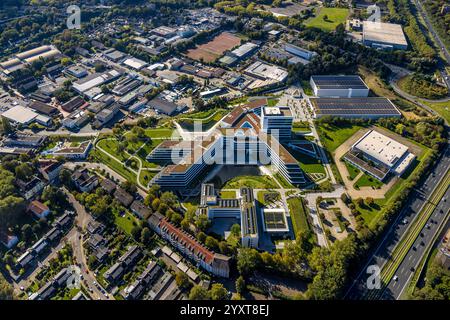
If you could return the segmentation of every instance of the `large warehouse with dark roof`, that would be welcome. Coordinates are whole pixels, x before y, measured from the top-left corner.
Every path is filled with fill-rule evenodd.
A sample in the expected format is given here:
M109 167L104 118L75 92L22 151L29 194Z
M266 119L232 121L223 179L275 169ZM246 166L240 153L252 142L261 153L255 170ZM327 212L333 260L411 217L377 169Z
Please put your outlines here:
M369 93L369 89L360 76L356 75L315 75L311 76L310 83L315 95L319 97L367 97Z
M336 116L348 118L368 118L373 119L389 117L401 117L401 113L393 103L389 99L381 97L362 97L358 98L310 98L310 104L315 118L319 118L325 116Z

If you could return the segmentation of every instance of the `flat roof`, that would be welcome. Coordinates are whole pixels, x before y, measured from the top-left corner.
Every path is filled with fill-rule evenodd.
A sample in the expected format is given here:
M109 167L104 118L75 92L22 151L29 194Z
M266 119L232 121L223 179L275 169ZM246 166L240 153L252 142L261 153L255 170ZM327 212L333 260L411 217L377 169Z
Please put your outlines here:
M315 110L315 113L319 115L343 115L341 116L350 115L379 115L394 116L401 115L400 111L395 106L389 99L381 97L358 97L354 98L310 98L311 104Z
M359 140L352 147L359 150L380 162L390 167L392 167L396 164L398 160L404 156L407 151L408 153L408 147L378 132L374 130L372 130L367 133Z
M149 64L144 61L136 58L131 58L127 59L122 63L133 68L139 70L148 65Z
M385 43L392 44L402 45L407 46L408 44L402 29L402 25L396 24L379 22L367 21L363 21L363 40L368 41Z
M3 113L2 116L7 118L15 122L22 124L27 124L34 120L38 115L37 113L30 109L19 105L18 105L11 108Z
M263 112L265 116L275 116L292 117L292 113L289 107L284 107L277 106L273 107L265 107L263 108Z
M265 79L269 79L274 80L280 82L284 81L287 77L288 76L288 72L286 70L276 66L257 61L250 65L245 71L249 73Z
M311 78L318 89L351 89L349 88L356 89L368 89L367 85L366 85L359 75L312 75Z
M288 225L287 223L286 214L284 209L278 208L273 209L265 208L263 211L264 223L265 231L270 232L285 232L289 231Z

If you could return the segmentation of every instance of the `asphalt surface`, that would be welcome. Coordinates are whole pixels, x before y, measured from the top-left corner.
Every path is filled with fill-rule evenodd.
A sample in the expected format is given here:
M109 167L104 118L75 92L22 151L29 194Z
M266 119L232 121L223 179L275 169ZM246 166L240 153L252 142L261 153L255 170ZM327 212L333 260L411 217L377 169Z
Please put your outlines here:
M362 269L353 282L344 298L354 300L362 299L368 291L366 284L367 278L371 275L366 272L368 265L377 265L382 269L383 265L387 262L395 248L404 234L408 229L411 223L417 216L432 194L441 179L450 168L450 150L447 144L447 148L438 162L430 172L429 175L421 185L411 192L408 202L404 206L402 210L374 251ZM402 287L401 284L407 282L409 274L398 275L398 287ZM438 214L436 217L433 213L433 219L437 221L438 226L444 218L445 214ZM442 208L446 213L450 208L450 200L442 204ZM430 229L427 233L430 240L434 234ZM394 290L392 296L396 296Z
M416 240L411 248L394 274L399 278L396 280L391 279L381 297L381 299L393 299L397 300L401 298L402 295L405 291L419 264L426 253L428 247L432 244L434 236L438 233L440 227L449 210L450 196L450 189L448 189L444 196L437 205L433 213L422 230L421 229L421 234Z

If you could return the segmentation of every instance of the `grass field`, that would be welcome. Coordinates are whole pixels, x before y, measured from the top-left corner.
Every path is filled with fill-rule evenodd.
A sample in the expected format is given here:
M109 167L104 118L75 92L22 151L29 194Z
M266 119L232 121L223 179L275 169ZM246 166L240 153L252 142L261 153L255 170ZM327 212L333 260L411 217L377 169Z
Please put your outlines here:
M349 180L354 180L356 177L361 171L357 168L348 162L346 161L344 161L346 167L349 174Z
M257 195L257 199L261 204L261 205L265 206L269 204L270 202L269 203L265 201L265 195L268 194L276 194L277 196L273 198L277 200L281 199L279 192L275 191L269 191L263 190L265 191L258 191Z
M142 185L147 186L150 181L156 174L156 172L152 172L144 170L142 170L140 175L139 178L140 181Z
M279 172L274 175L274 176L284 189L285 188L289 189L292 188L296 188L290 183L279 173Z
M129 181L134 182L136 182L136 174L131 171L128 169L122 164L111 158L101 151L99 150L94 150L90 153L95 159L97 161L106 165L114 171Z
M212 114L207 117L201 118L196 118L194 113L190 118L184 118L178 121L178 122L182 128L189 131L193 131L194 129L195 124L196 120L193 119L198 119L201 124L202 128L202 132L208 130L215 125L218 121L222 119L228 111L223 109L218 109L217 112L216 112ZM200 119L204 119L205 120L200 120Z
M322 7L316 16L316 17L310 19L305 22L305 27L313 27L321 29L325 31L333 31L340 23L345 24L347 18L349 13L349 10L345 8L328 8ZM327 19L324 18L327 17Z
M306 210L303 203L301 198L291 198L287 200L289 208L291 218L294 230L296 237L298 233L301 232L309 231L310 229L306 214Z
M428 106L434 110L441 115L449 124L450 122L450 101L442 102L432 102L421 100L419 101Z
M409 94L422 98L429 99L440 99L446 97L449 90L445 87L440 86L434 83L423 77L413 74L404 77L397 82L398 87Z
M307 173L321 173L325 174L325 169L320 160L307 155L295 150L291 148L287 148L287 149L291 154L299 163L301 169Z
M311 86L309 82L305 80L302 80L301 83L301 85L305 94L309 96L315 95L314 94L314 93Z
M236 199L236 191L229 190L231 191L220 191L220 193L219 193L221 198L226 199Z
M145 135L150 138L171 138L174 131L173 129L165 128L157 128L155 129L146 129L145 131Z
M323 124L316 126L322 142L324 146L329 152L333 152L341 145L358 131L362 128L361 126L348 124L348 125L337 127L339 126L335 126L328 124Z
M250 187L256 189L274 189L279 187L274 180L270 176L264 175L262 176L237 176L227 181L222 187L224 189L237 189L241 187Z
M125 232L130 235L135 223L136 223L136 219L132 214L127 211L125 213L121 215L117 212L113 212L116 225Z
M382 186L383 184L383 183L367 174L363 174L355 183L354 185L356 189L359 187L371 187L378 188Z

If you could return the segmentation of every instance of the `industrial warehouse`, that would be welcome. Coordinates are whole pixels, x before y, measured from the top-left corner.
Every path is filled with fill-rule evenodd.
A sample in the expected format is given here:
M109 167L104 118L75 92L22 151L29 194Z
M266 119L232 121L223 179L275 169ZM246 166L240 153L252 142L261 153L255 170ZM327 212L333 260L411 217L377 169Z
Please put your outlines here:
M333 76L325 75L316 75L311 77L310 84L314 92L315 96L320 97L367 97L369 93L369 89L360 76L354 75L331 75Z
M393 103L389 99L381 97L361 97L359 98L311 98L309 99L312 112L315 118L320 118L326 116L334 116L348 118L368 118L373 119L389 117L401 117L401 113Z
M352 146L351 150L345 155L345 159L360 169L379 180L382 181L391 173L399 176L403 174L414 160L416 158L414 154L408 151L408 147L374 130L370 130Z

